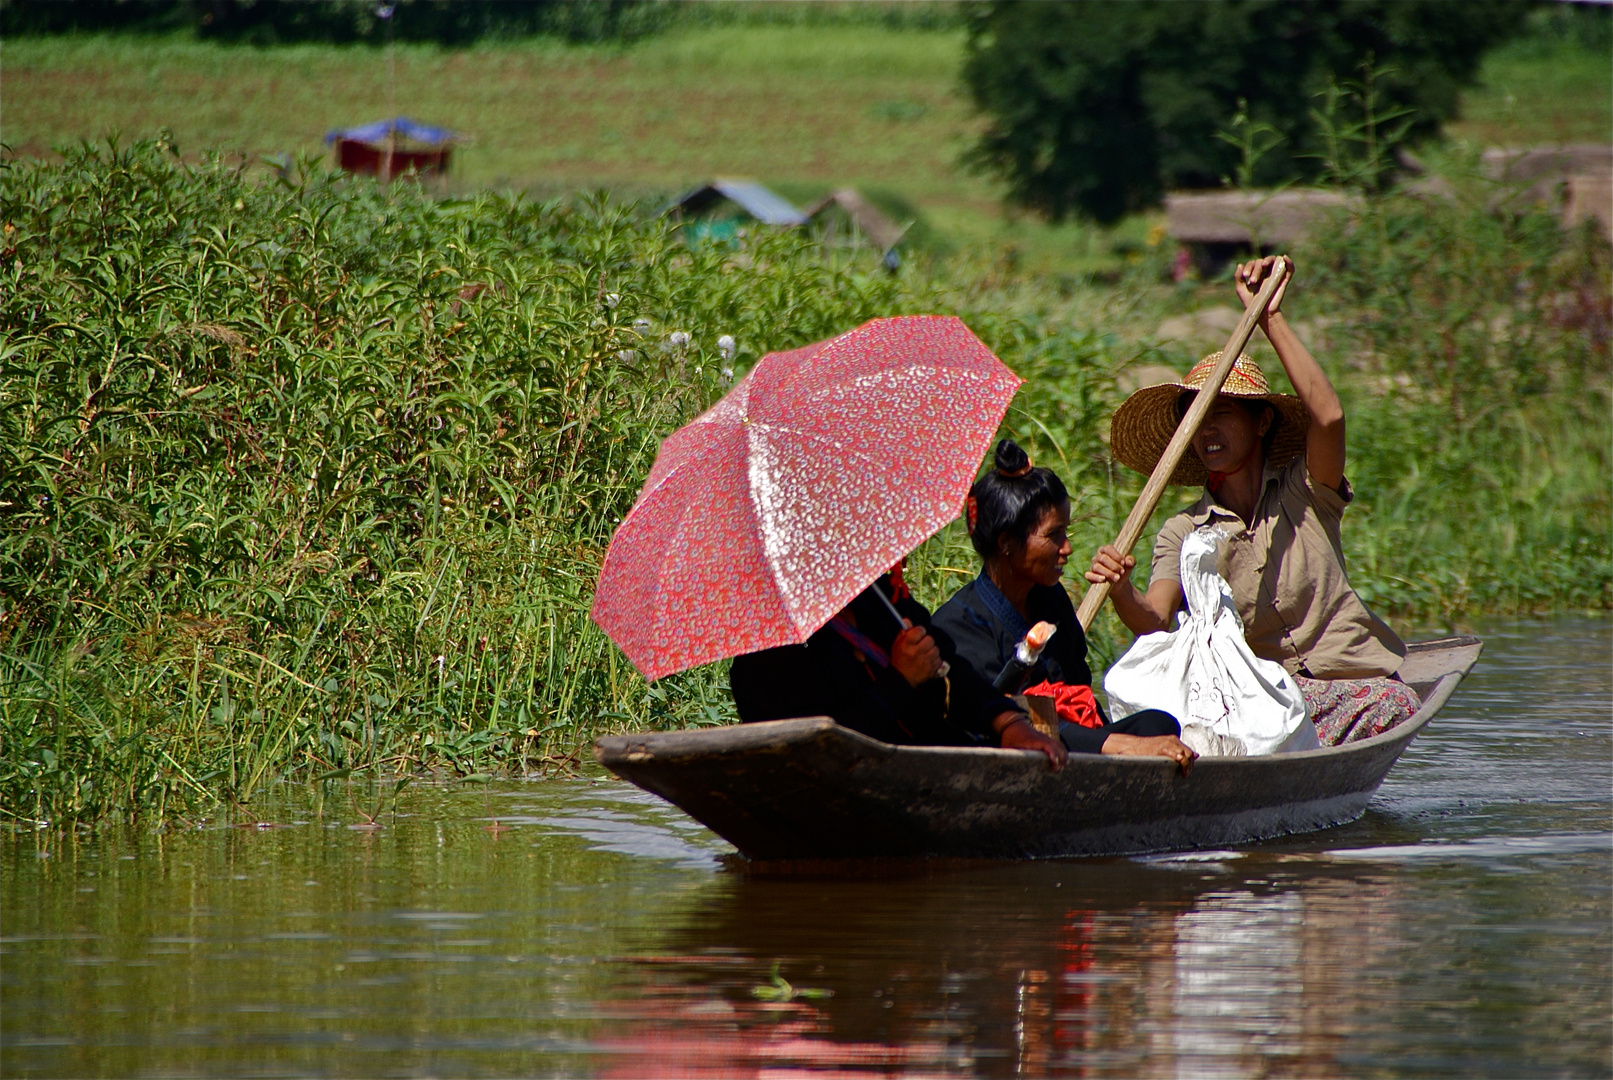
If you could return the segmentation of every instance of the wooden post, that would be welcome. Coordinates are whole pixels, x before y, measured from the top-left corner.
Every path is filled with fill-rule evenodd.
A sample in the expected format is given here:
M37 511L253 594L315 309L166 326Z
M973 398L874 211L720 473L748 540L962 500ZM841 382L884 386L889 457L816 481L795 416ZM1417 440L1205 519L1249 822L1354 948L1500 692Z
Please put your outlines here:
M1113 545L1123 556L1129 554L1154 511L1170 478L1187 449L1274 294L1290 274L1288 258L1277 260L1270 275L1246 310L1223 350L1223 355L1177 428ZM1110 591L1110 583L1098 583L1090 585L1077 613L1082 630L1089 629Z

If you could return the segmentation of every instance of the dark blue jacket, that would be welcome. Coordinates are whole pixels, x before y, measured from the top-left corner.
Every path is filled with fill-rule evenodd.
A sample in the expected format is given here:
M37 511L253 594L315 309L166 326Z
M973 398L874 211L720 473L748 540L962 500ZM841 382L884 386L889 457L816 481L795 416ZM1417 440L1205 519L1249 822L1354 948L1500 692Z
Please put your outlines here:
M943 658L953 664L949 676L912 687L894 668L858 661L851 645L828 625L818 631L804 644L779 647L736 657L730 671L730 686L741 720L748 722L823 715L871 737L897 745L999 745L991 721L1004 711L1018 711L1013 702L993 689L970 664L959 661L951 638L933 627L928 610L911 599L899 601L897 607L913 624L929 626ZM855 614L858 629L887 652L900 628L884 605L865 591L848 605ZM883 576L873 587L889 590L888 578Z
M1051 621L1058 629L1025 679L1023 685L1034 685L1044 680L1075 685L1092 685L1092 674L1087 662L1087 642L1071 601L1062 586L1033 586L1027 597L1028 620L1018 612L984 573L963 587L935 613L932 624L950 636L959 656L971 665L990 684L1007 663L1030 626L1039 621ZM1099 713L1107 721L1100 702Z

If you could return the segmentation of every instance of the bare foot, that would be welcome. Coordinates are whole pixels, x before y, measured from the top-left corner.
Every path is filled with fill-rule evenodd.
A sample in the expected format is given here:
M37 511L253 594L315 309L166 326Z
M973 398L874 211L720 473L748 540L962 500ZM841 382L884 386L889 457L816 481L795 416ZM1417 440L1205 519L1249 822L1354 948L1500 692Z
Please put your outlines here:
M1102 754L1140 756L1162 756L1176 761L1183 776L1189 773L1198 754L1175 736L1142 737L1113 732L1106 739L1102 747Z

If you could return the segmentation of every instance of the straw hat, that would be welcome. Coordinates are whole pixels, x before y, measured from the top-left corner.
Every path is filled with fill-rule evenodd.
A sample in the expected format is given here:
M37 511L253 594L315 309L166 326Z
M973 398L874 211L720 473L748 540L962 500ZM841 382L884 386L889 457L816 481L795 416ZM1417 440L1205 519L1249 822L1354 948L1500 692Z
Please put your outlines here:
M1111 450L1117 461L1145 475L1151 474L1179 425L1177 402L1182 392L1200 390L1223 355L1219 350L1198 361L1182 381L1144 387L1131 394L1115 413L1111 421ZM1309 416L1302 402L1293 395L1272 393L1264 374L1248 354L1240 355L1219 392L1221 397L1270 401L1280 419L1265 461L1272 465L1283 465L1304 453ZM1168 482L1174 485L1198 486L1208 479L1208 472L1192 449L1185 454Z

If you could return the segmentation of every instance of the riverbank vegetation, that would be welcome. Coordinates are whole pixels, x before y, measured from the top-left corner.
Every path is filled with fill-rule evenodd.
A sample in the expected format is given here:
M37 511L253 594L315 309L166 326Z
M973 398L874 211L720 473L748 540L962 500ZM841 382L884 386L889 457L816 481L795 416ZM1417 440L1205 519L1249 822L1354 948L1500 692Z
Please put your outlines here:
M120 148L80 146L55 163L8 162L0 192L0 815L15 825L186 813L215 799L242 800L269 783L375 770L390 775L568 767L602 730L724 722L730 717L723 664L646 685L586 618L599 558L667 433L711 402L762 352L815 340L882 314L957 312L1027 381L1005 426L1069 479L1077 498L1076 559L1113 534L1143 480L1110 464L1103 442L1105 420L1143 364L1187 365L1199 347L1159 335L1160 320L1229 300L1225 282L1168 284L1168 246L1140 249L1113 285L1072 287L993 260L952 259L890 275L871 263L837 261L793 234L752 234L736 249L687 250L659 217L601 196L539 202L492 194L454 200L311 172L260 184L233 165L155 140ZM1495 217L1478 189L1452 200L1376 200L1299 257L1302 285L1291 304L1348 399L1355 502L1344 535L1353 577L1372 605L1408 624L1449 625L1481 613L1610 607L1608 250L1593 228L1564 234L1548 216ZM974 564L955 525L916 554L913 578L922 599L938 602ZM1107 616L1097 637L1101 657L1117 648Z

